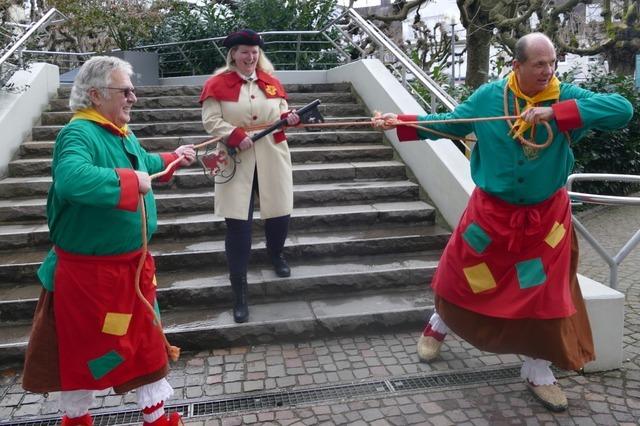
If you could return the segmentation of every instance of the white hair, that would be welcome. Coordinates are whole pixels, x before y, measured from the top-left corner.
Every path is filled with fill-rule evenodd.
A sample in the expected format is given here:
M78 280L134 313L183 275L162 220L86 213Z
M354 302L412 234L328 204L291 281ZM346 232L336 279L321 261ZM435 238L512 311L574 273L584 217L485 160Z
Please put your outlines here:
M275 71L273 64L271 62L266 56L263 50L258 46L259 54L257 63L256 68L268 74L273 74ZM233 60L232 53L236 51L239 46L240 45L236 45L229 49L226 58L226 66L222 67L215 71L214 75L220 74L229 70L236 70L235 61Z
M103 95L108 98L109 94L105 88L110 86L113 71L120 70L127 74L129 77L134 73L131 64L121 59L110 56L94 56L82 65L74 81L69 100L69 106L71 111L75 112L79 110L91 107L92 105L89 95L89 90L93 88L100 90Z

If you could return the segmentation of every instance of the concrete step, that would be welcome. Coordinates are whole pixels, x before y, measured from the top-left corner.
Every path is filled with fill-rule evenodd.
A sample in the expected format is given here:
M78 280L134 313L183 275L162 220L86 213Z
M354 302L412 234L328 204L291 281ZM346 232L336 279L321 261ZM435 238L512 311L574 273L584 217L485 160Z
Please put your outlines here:
M382 332L401 329L419 329L428 310L433 307L431 292L423 290L403 291L393 290L370 295L336 295L332 297L306 298L300 300L250 304L249 322L241 324L234 323L231 307L176 310L162 313L162 321L165 333L170 343L183 349L195 351L274 342L306 341L321 337L368 332ZM3 325L0 330L0 364L23 360L30 331L30 323L18 322Z
M175 85L173 86L140 86L136 87L136 95L142 97L155 96L200 96L202 86L198 85L193 86ZM289 94L300 92L301 93L345 92L351 93L351 85L348 83L324 83L322 84L288 84L284 85L285 91ZM69 98L70 92L70 87L67 86L58 88L58 98Z
M199 97L199 95L180 95L158 96L145 96L139 97L135 105L134 103L134 109L180 108L200 108ZM291 105L305 105L317 99L323 104L332 103L356 103L356 98L349 92L311 92L309 93L289 93L288 103ZM69 111L69 98L58 98L52 100L49 104L48 111Z
M397 180L406 179L405 167L403 163L395 161L378 161L372 162L335 163L331 164L293 164L293 171L294 184L319 183L325 183L350 180L369 180L374 179ZM33 176L31 177L13 177L0 180L0 198L27 197L33 198L46 195L51 184L51 176ZM209 189L213 187L211 180L205 176L202 169L179 169L169 184L161 184L165 187L188 189L198 188Z
M174 108L152 109L135 109L131 111L131 123L150 123L163 122L167 123L176 122L184 122L202 120L202 109L198 107L196 108ZM363 106L355 103L348 104L342 103L334 103L330 104L319 104L318 109L323 116L343 117L354 116L365 116L369 115ZM44 112L41 117L41 125L63 125L69 122L73 115L72 111L63 111L59 112ZM290 104L290 108L299 109L304 104Z
M404 253L346 257L327 260L311 259L303 264L291 264L292 274L289 278L278 278L270 265L263 264L251 265L248 274L249 298L252 304L282 301L339 294L348 295L374 293L378 291L403 290L426 290L436 268L440 251L426 251L414 253ZM165 271L157 275L159 302L164 311L179 310L186 306L209 308L213 307L228 308L233 303L227 268L223 265L204 265L199 268L186 271ZM40 282L6 284L0 288L0 323L26 321L32 318L41 289Z
M422 225L389 223L382 226L373 226L367 225L335 228L314 232L303 230L292 231L287 238L285 252L292 265L303 264L309 260L321 258L328 259L355 255L369 255L389 253L407 253L419 251L442 249L448 240L450 232L435 225ZM156 266L159 271L195 269L207 264L222 265L226 264L223 239L213 239L206 234L198 238L192 238L181 241L151 241L150 250L156 257ZM34 282L36 272L47 252L45 248L28 249L0 252L0 283ZM256 232L253 239L252 262L267 262L267 256L264 239L260 233Z
M418 185L407 180L392 181L349 182L335 183L294 185L293 191L295 208L333 205L337 206L366 203L416 200L419 194ZM177 190L155 188L155 195L158 214L185 212L213 212L215 195L213 190L202 189L197 191ZM28 198L24 199L10 198L0 200L0 223L15 222L38 223L46 220L46 198Z
M173 122L137 123L133 122L129 127L134 132L137 137L183 136L194 136L206 134L201 119L193 121ZM54 140L63 126L61 125L52 125L48 126L34 126L32 130L32 141ZM353 130L355 126L351 125L332 127L333 130ZM343 119L345 117L337 116L325 116L325 119L329 122ZM306 131L300 128L298 129L290 129L286 132L291 133L296 131L301 132ZM356 127L367 129L368 122L364 127L358 126Z
M325 163L355 161L355 162L389 160L393 159L393 151L391 147L380 144L354 146L315 146L291 148L292 163ZM51 158L25 158L11 161L8 166L8 176L13 177L25 177L51 174ZM202 166L197 162L190 167L198 169Z
M433 223L435 219L435 211L433 207L421 201L410 201L406 202L381 203L362 205L330 206L295 208L291 216L290 230L317 230L348 226L360 226L366 224L374 226L383 226L389 223ZM224 233L226 228L224 218L219 218L212 213L195 213L184 211L179 213L161 215L158 219L158 228L154 236L154 241L172 240L179 241L206 235L217 238L224 238ZM0 225L0 250L17 250L27 248L50 247L49 230L46 223L34 223L32 224L8 224ZM257 211L254 220L256 227L264 226Z
M366 130L336 131L325 130L317 132L300 131L296 129L288 129L287 134L287 143L291 148L302 147L332 145L337 146L341 145L382 144L382 134L376 131ZM171 151L183 144L197 144L209 140L212 136L206 135L203 130L202 135L182 136L148 137L142 137L138 138L142 146L149 151ZM44 157L51 157L53 152L54 140L47 141L31 141L23 142L20 149L20 159Z

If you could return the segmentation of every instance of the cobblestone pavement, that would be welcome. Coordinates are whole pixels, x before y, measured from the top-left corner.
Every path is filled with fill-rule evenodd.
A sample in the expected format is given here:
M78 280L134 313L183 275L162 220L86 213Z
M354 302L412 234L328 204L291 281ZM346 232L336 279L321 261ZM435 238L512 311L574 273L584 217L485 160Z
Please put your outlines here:
M535 401L519 378L455 387L435 387L420 391L392 392L385 395L326 401L259 411L231 412L218 416L184 418L188 425L230 425L253 424L291 425L338 424L361 425L555 425L636 425L640 423L640 289L638 275L640 268L640 248L636 248L622 264L619 271L619 288L626 296L623 368L616 371L583 375L561 372L559 382L568 395L570 407L567 412L558 414L548 412ZM284 390L317 389L324 386L455 371L477 371L488 368L519 365L519 357L512 355L498 355L481 352L455 336L448 336L440 359L428 365L417 362L415 344L420 330L405 332L312 340L304 343L290 343L231 348L200 353L185 354L172 368L169 379L177 392L168 404L192 403L244 396L248 393ZM24 420L56 415L58 408L58 393L52 393L47 398L21 391L19 370L0 372L0 419ZM627 207L606 207L581 215L580 220L608 251L615 253L640 227L640 209ZM585 241L581 241L580 272L601 282L608 282L608 266ZM111 392L101 392L93 405L94 412L135 409L135 394L116 395Z

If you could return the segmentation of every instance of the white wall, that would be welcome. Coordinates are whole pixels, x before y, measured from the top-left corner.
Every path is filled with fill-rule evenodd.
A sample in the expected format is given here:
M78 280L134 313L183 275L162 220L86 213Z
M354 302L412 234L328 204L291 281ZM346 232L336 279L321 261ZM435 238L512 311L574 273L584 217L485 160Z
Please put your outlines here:
M431 141L399 142L394 131L388 131L386 135L404 162L411 170L420 184L426 191L446 221L452 228L456 226L475 186L472 181L468 161L452 142L446 139ZM350 82L370 111L375 111L425 115L424 110L378 59L365 59L327 71L327 82Z
M2 129L2 136L0 140L0 176L6 176L9 162L13 157L21 144L29 135L33 127L39 119L49 100L56 92L59 86L59 74L57 66L43 63L35 63L27 70L20 70L13 75L10 82L19 88L24 86L25 90L17 93L9 93L0 89L0 129Z

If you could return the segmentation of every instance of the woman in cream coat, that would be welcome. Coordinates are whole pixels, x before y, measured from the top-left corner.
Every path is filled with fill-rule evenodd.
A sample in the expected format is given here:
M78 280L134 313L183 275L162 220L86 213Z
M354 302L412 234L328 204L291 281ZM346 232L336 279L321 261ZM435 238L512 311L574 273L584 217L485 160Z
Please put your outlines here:
M222 44L228 48L227 66L217 71L205 84L200 98L204 128L212 135L225 137L224 142L218 145L221 150L236 149L236 169L233 178L225 183L218 183L215 187L215 214L224 218L227 226L225 248L234 298L234 321L245 323L248 319L247 292L247 270L251 247L251 230L254 202L254 193L258 194L261 219L265 219L265 233L267 249L276 274L281 277L289 277L290 269L283 255L283 247L287 236L289 220L293 208L292 169L289 150L283 130L278 131L253 142L250 137L253 132L243 130L251 126L272 123L286 117L289 126L299 123L298 114L288 111L287 96L280 82L273 75L273 67L262 51L263 41L260 35L249 29L231 33Z

